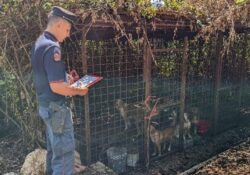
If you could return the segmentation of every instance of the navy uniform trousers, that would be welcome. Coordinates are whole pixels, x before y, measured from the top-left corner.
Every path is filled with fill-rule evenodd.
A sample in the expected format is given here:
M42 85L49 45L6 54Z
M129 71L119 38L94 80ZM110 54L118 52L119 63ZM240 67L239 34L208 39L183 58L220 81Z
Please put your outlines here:
M40 106L39 109L39 114L42 119L46 125L47 148L46 174L49 175L73 175L74 165L74 149L75 151L74 134L73 125L71 112L63 119L64 121L64 128L62 132L63 133L55 133L53 130L53 125L51 116L49 112L49 108ZM57 119L59 123L61 121L60 117Z

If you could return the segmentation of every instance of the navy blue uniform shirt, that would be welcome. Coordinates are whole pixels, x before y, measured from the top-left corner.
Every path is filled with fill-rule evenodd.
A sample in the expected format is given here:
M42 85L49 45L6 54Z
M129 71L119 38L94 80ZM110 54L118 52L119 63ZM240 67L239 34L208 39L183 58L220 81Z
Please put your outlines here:
M47 107L51 101L60 102L61 102L65 101L65 97L61 95L52 92L49 83L54 82L64 82L66 79L65 65L61 59L61 49L59 43L58 43L56 38L50 33L46 31L37 39L32 49L32 53L31 60L33 72L33 77L36 90L36 92L38 96L39 105Z

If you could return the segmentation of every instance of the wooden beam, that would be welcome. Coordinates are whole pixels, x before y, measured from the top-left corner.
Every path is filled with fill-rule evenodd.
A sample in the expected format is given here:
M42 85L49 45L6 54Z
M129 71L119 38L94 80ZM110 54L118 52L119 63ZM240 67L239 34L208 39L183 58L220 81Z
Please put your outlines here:
M215 81L214 92L215 90L214 99L214 113L212 121L213 135L216 135L217 133L217 127L219 111L219 100L220 88L221 82L222 64L223 60L222 56L222 52L221 51L223 48L223 34L219 32L216 47L216 51L215 55L217 59L215 74Z
M160 53L165 52L163 53L170 52L185 52L185 49L175 48L163 48L161 49L153 49L153 52L156 53Z
M150 51L150 47L148 44L148 40L147 35L148 34L144 33L144 39L143 58L143 77L145 84L145 99L147 99L150 95L151 97L151 90L152 86L151 79L152 59L152 57ZM149 130L150 120L144 120L144 151L146 167L149 168L150 159L149 138Z
M247 34L244 34L244 40L242 45L243 50L242 55L240 62L241 67L240 72L240 85L239 89L238 104L240 108L242 104L242 95L244 94L242 94L244 87L243 89L244 85L244 81L246 76L247 70L247 56L246 58L247 52L247 47L244 46L247 45Z
M84 97L84 108L85 116L84 114L85 120L85 131L81 134L85 135L86 149L86 155L83 156L86 156L86 163L89 164L91 163L91 141L90 120L89 103L89 96L87 93ZM83 30L82 46L81 50L82 56L82 64L83 70L82 70L84 74L87 74L88 67L87 62L87 50L86 41L87 41L86 37L87 33L87 29L85 27ZM82 140L83 142L84 144L84 140Z
M181 151L184 150L184 142L183 137L184 131L183 133L184 127L184 117L185 103L186 89L186 85L187 69L189 45L188 44L188 38L187 35L184 39L184 49L182 62L181 67L181 82L180 99L180 112L179 119L180 123L179 142L179 148Z

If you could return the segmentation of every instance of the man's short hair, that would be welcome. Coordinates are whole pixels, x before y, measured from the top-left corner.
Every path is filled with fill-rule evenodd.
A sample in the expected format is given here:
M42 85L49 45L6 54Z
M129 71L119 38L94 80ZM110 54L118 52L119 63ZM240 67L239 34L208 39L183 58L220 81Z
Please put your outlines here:
M73 13L61 7L55 6L54 6L49 14L49 18L51 18L53 16L57 17L62 18L67 21L71 23L72 24L74 24L76 20L76 15Z
M51 12L48 16L48 26L52 26L54 24L59 22L63 20L65 21L67 21L62 18L57 16L55 16L51 15Z

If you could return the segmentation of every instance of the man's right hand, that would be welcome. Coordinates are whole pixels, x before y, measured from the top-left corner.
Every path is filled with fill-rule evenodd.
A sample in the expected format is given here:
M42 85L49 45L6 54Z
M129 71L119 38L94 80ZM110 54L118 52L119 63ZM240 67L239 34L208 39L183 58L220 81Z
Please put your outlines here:
M80 93L78 94L81 96L83 96L87 94L88 92L88 88L87 87L81 88L76 88L72 87L75 89L79 90Z

